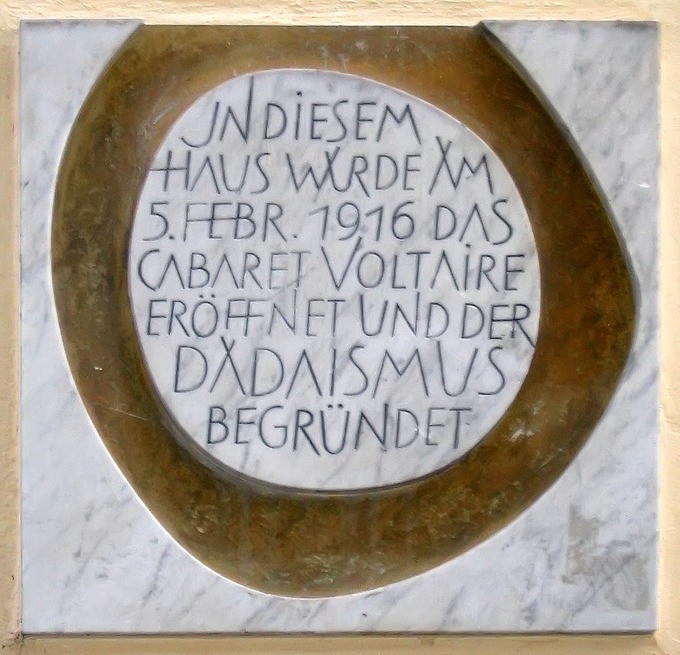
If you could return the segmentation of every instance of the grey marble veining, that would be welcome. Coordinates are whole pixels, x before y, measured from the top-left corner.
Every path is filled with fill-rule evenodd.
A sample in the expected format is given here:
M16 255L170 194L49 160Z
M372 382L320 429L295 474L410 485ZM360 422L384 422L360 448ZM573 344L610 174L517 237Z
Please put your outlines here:
M294 600L254 592L220 577L192 558L169 537L130 488L104 448L81 404L61 346L51 290L49 251L52 196L60 154L83 99L110 57L139 22L33 22L22 26L21 83L22 191L21 195L22 355L22 542L23 628L25 632L151 632L524 631L651 630L656 622L656 523L658 422L657 187L658 162L657 33L653 25L570 23L494 23L489 27L525 69L555 109L584 154L610 205L637 280L639 309L633 353L608 410L581 453L556 484L514 522L471 551L427 573L381 589L332 599Z

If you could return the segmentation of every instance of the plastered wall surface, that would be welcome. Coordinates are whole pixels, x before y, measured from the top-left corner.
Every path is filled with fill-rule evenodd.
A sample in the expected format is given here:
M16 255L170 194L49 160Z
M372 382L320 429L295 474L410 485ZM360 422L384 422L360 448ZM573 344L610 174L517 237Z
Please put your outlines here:
M4 474L0 478L0 639L4 652L41 653L349 653L608 653L625 654L680 653L680 487L677 483L680 455L680 346L675 325L680 318L680 204L677 191L680 171L680 2L674 0L656 2L629 0L498 1L432 0L424 2L357 0L353 2L276 0L231 2L188 0L160 0L124 3L119 0L40 0L0 0L0 152L4 153L0 184L2 227L0 238L0 363L6 383L0 395L0 454ZM604 637L595 636L457 637L315 637L89 638L21 638L18 620L20 607L18 521L18 404L19 382L18 321L18 255L17 76L18 22L23 18L93 18L98 17L137 17L151 23L376 24L473 24L482 19L656 20L661 24L662 191L661 196L662 441L661 446L660 627L655 635Z

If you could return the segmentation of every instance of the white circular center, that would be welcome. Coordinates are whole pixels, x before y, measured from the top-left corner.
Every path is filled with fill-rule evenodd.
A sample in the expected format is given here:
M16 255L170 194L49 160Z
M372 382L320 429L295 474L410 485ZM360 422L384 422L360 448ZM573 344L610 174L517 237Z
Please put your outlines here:
M185 445L212 466L276 485L311 490L345 490L383 486L417 478L448 465L474 447L502 417L519 390L532 360L540 313L540 283L538 259L529 220L514 183L498 157L466 126L428 103L393 88L356 76L322 71L276 70L231 79L197 100L172 127L148 171L135 216L129 251L129 287L136 327L151 378Z

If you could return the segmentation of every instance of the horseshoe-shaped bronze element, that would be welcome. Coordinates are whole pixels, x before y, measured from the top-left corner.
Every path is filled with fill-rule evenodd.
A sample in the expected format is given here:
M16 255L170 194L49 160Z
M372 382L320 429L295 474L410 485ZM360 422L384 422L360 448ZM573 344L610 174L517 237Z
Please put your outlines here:
M546 490L572 461L606 408L626 363L634 327L635 308L631 280L624 254L601 197L569 141L531 89L477 28L153 27L143 26L128 40L90 94L71 133L61 165L55 198L52 243L54 294L68 360L82 399L103 441L136 492L170 534L199 560L224 576L252 588L288 596L329 596L374 588L421 573L469 549L512 520ZM515 401L491 433L464 458L433 476L385 490L345 494L279 494L263 487L218 478L177 444L148 381L129 306L126 266L129 235L138 195L153 154L176 119L197 97L232 76L270 68L328 68L377 80L426 100L465 123L497 153L513 177L529 214L540 260L542 295L540 331L532 366ZM523 439L510 438L521 430Z

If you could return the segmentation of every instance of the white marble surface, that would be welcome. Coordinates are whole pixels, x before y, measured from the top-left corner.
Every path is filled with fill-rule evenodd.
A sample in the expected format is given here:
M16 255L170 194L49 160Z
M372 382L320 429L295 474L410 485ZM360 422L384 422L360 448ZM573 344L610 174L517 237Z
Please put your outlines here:
M492 150L460 122L413 96L357 76L320 71L276 70L231 79L197 100L173 126L152 162L142 190L131 235L128 274L135 323L151 378L173 418L210 464L276 485L315 490L341 490L378 487L420 477L445 467L475 446L504 414L520 388L533 357L540 312L540 272L530 222L512 178Z
M22 480L23 631L28 632L123 632L525 631L648 630L655 627L658 380L657 331L657 34L653 25L541 23L495 24L492 29L539 84L586 156L611 205L638 281L639 315L632 357L609 409L579 456L553 487L508 527L457 559L417 577L370 592L329 599L293 600L254 592L223 579L193 559L166 534L130 488L103 447L79 401L59 339L49 279L49 238L52 192L60 153L83 98L110 56L138 23L68 23L23 24L21 45L22 139Z

